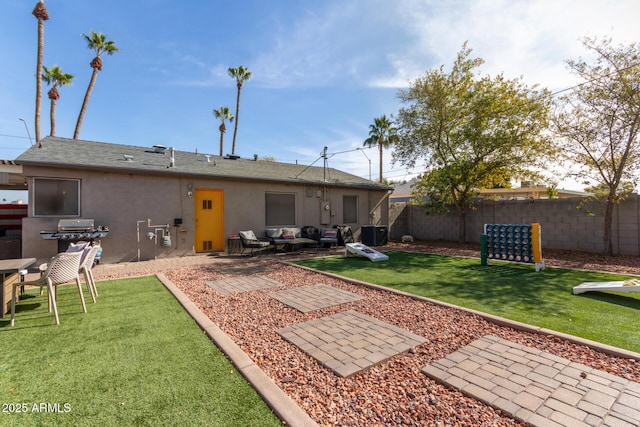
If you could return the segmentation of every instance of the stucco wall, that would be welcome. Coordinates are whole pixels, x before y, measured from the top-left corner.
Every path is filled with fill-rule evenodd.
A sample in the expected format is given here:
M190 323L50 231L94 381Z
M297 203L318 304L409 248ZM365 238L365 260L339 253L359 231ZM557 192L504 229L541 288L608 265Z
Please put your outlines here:
M594 215L589 215L584 211L576 208L581 199L574 198L527 201L492 201L484 200L477 203L476 210L468 212L466 218L466 242L478 242L485 223L525 224L530 223L540 223L542 231L542 248L578 250L599 253L603 252L603 206L589 206ZM398 239L404 234L411 234L415 239L454 241L458 240L458 220L455 212L442 215L427 215L423 207L399 203L392 203L390 209L392 224L390 234L393 239ZM620 254L640 255L640 197L634 195L615 207L612 228L614 252Z
M385 191L375 191L315 185L272 183L225 180L211 180L185 175L177 178L173 176L130 174L124 173L46 168L37 168L24 166L24 173L28 178L39 177L81 179L81 218L94 218L95 224L109 227L111 233L102 241L103 251L103 262L137 261L139 250L140 260L194 254L194 198L187 195L189 183L194 189L216 189L224 191L224 235L234 234L241 230L253 229L260 236L265 228L265 193L270 191L296 194L296 226L312 225L321 228L321 212L323 199L330 201L331 209L328 226L343 224L342 195L358 196L358 224L349 224L356 232L361 225L370 224L370 212L375 213L371 217L375 224L388 224L388 205ZM47 260L57 252L57 241L41 239L40 230L56 230L59 217L42 218L33 216L33 193L29 193L29 217L23 219L23 237L22 254L26 257L35 257L40 261ZM146 232L155 230L147 227L147 219L154 225L170 224L172 247L165 247L146 238ZM174 227L174 218L182 218L181 227Z

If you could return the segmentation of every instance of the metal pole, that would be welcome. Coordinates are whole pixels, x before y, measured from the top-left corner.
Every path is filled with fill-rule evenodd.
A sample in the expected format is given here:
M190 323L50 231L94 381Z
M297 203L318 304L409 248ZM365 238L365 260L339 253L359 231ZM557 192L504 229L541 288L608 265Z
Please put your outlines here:
M33 142L31 138L30 133L28 129L28 127L25 120L23 118L19 118L19 120L23 122L29 138L31 146L33 146Z
M369 163L369 180L371 180L371 160L366 154L362 148L358 148L358 150L360 150L367 159Z

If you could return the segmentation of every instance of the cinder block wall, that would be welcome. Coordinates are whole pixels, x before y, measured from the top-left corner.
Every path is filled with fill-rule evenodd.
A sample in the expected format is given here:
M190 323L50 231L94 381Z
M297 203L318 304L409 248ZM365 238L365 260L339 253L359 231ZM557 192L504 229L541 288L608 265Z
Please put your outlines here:
M521 224L540 223L542 231L542 248L577 250L598 253L603 253L604 205L590 205L591 216L584 210L578 210L579 198L569 199L549 199L526 201L481 201L476 204L476 209L466 213L466 242L478 242L485 223ZM403 234L410 234L416 239L454 241L458 241L458 219L455 211L441 215L427 215L424 207L392 202L390 209L390 235L392 240L398 240ZM614 254L640 255L640 196L632 195L629 199L615 206L612 224L612 231Z

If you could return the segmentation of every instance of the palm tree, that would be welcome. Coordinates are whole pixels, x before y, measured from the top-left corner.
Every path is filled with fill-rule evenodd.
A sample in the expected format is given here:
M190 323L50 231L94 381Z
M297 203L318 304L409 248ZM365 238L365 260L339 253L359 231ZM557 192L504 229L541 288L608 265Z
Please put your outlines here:
M74 133L74 139L78 139L84 115L85 114L89 99L97 77L98 72L102 70L102 63L101 54L104 53L111 55L119 50L116 46L114 41L110 40L106 40L106 35L91 31L90 35L82 34L82 36L88 44L88 48L94 50L96 54L95 58L90 62L90 66L94 69L83 102L77 121Z
M36 77L36 95L35 118L35 133L36 141L40 141L40 113L41 109L42 87L41 73L43 56L44 42L44 21L48 20L49 16L43 0L40 0L35 6L32 13L38 20L38 45L37 54Z
M387 148L392 144L398 141L397 128L393 127L391 121L384 114L382 117L374 118L374 124L370 125L369 137L365 140L363 146L371 147L377 144L379 148L380 164L379 182L383 184L383 148Z
M221 125L219 126L220 134L220 156L223 156L223 142L224 134L226 131L225 121L229 119L229 122L233 122L235 117L229 112L229 106L221 106L218 110L214 109L213 112L214 116L221 121Z
M44 65L43 67L42 78L47 84L52 86L48 93L51 104L50 109L50 135L55 137L55 120L56 104L59 97L58 86L70 85L74 77L73 74L63 73L59 66L55 65L48 69Z
M238 125L240 98L241 89L244 81L249 81L252 75L252 73L248 71L248 69L243 66L239 66L238 68L229 68L228 72L230 76L236 79L237 83L237 100L235 116L235 123L231 154L235 155L236 138Z

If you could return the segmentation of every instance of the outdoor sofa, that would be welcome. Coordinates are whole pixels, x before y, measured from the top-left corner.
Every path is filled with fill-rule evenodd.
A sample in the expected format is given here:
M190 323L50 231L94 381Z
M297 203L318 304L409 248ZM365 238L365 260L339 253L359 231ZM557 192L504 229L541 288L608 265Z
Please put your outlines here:
M303 237L301 228L293 227L283 227L281 228L269 228L265 229L265 238L275 247L283 247L287 251L292 251L301 246L308 245L315 247L318 247L318 241L308 237Z

